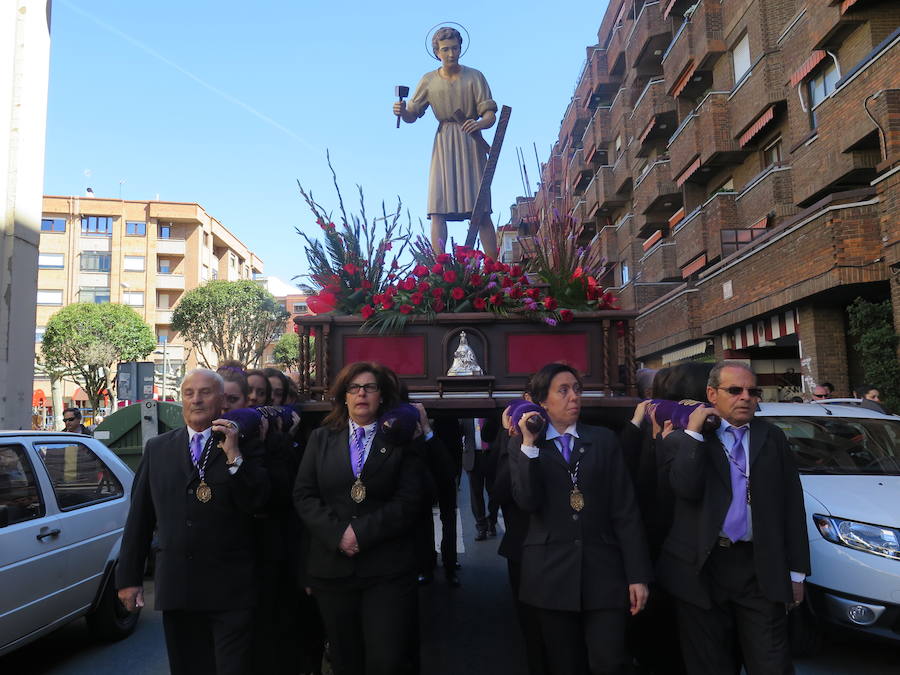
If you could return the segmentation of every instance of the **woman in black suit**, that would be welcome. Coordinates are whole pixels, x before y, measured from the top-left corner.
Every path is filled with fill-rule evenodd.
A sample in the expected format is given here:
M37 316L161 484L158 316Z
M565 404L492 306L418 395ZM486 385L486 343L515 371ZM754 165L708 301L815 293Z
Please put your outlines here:
M411 671L410 655L417 626L417 598L414 524L422 501L421 473L415 455L403 447L390 445L376 432L378 415L397 404L397 392L388 371L375 363L358 362L345 366L337 376L331 391L333 406L323 425L311 433L298 473L294 491L295 506L311 536L307 568L309 584L318 602L331 647L330 652L335 675L396 675Z
M532 411L521 414L518 425L521 435L510 439L509 459L513 496L520 507L531 514L522 552L520 599L537 608L552 675L574 675L627 672L628 662L624 642L627 615L641 611L646 603L652 571L634 492L616 436L610 430L579 423L582 386L579 374L569 365L554 363L543 367L530 381L531 400L541 406L549 425L538 435L529 430L528 419L543 413Z

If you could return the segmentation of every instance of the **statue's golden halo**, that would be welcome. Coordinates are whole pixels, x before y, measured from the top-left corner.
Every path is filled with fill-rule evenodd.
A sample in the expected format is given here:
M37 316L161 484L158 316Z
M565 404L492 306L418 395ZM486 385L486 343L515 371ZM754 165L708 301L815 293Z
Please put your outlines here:
M439 60L435 55L432 48L432 39L435 32L441 28L446 27L456 27L463 35L463 48L460 54L460 58L465 55L471 43L469 34L466 28L461 24L454 22L440 22L429 29L426 36L425 46L427 54L434 59Z

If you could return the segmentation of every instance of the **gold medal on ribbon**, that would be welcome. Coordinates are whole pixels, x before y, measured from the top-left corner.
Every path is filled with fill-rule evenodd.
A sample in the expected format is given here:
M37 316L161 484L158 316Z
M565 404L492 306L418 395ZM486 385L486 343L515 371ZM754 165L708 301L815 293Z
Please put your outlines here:
M585 504L584 496L583 496L576 484L570 493L570 506L574 511L579 512L584 508Z
M196 491L196 496L198 500L202 503L206 503L210 501L212 497L212 493L211 488L202 479Z
M366 497L366 490L365 486L362 482L360 477L357 477L356 480L352 486L350 492L351 499L358 504L363 502Z

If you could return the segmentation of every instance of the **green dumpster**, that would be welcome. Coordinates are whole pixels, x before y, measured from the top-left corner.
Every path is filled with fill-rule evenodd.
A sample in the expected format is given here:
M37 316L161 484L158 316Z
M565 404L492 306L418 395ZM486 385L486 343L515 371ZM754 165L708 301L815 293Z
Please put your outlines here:
M181 404L167 401L144 401L119 409L105 418L94 430L94 437L112 450L132 469L136 470L143 452L145 428L153 429L152 418L156 416L156 434L161 434L184 425Z

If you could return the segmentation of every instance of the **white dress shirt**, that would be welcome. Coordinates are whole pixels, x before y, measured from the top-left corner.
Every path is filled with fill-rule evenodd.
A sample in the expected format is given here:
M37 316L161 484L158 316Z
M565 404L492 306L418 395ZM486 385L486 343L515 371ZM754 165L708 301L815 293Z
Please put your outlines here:
M201 432L199 432L187 427L189 435L189 456L191 452L190 448L194 437L199 433L201 436L201 448L205 448L207 442L208 442L212 432L210 427ZM238 457L235 461L234 464L227 467L228 471L231 475L235 474L243 461L242 457Z
M365 432L362 463L364 465L369 455L376 433L377 421L363 427ZM361 427L350 418L349 423L350 433L349 438L350 448L352 451L352 446L357 429ZM354 473L357 467L353 467Z
M562 444L560 439L564 434L568 433L574 438L579 438L575 424L571 424L563 433L558 432L553 425L548 425L546 433L546 440L553 441L560 453L562 453ZM538 457L539 453L539 448L535 446L530 446L522 444L521 451L527 456L533 459Z

